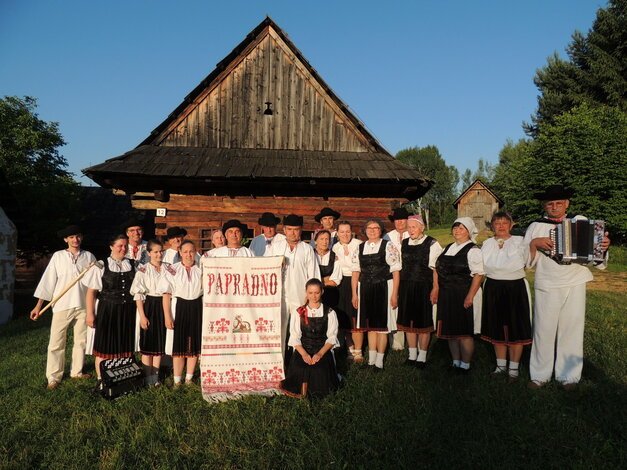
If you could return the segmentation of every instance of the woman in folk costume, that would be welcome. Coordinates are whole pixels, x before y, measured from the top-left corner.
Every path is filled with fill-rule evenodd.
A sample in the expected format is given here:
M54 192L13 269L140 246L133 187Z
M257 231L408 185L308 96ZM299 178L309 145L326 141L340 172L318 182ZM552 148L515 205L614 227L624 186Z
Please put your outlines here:
M474 350L474 334L479 331L481 307L481 283L484 273L481 251L475 243L478 232L472 219L468 217L462 217L455 220L452 229L455 242L448 245L437 259L434 280L434 288L431 295L432 302L437 304L436 337L448 340L453 363L453 370L459 373L467 373L470 369L470 364Z
M95 329L93 340L93 353L96 357L95 362L96 371L100 379L100 363L105 359L128 357L133 356L135 348L136 306L130 291L135 274L133 260L125 257L128 246L128 239L126 235L120 234L110 240L111 255L105 261L102 268L94 266L87 274L82 281L87 288L86 303L87 314L86 321L88 326ZM98 301L96 309L96 298Z
M409 352L409 357L404 364L422 368L426 366L427 353L431 334L434 330L433 319L433 307L430 298L434 285L433 281L436 260L443 250L440 244L433 238L424 234L425 225L420 215L410 215L407 224L409 237L402 240L401 246L402 268L400 273L399 302L397 323L398 331L405 331Z
M342 277L340 264L336 260L336 254L330 249L331 235L328 230L322 230L317 232L314 238L316 243L315 251L324 288L322 296L322 302L326 305L332 308L336 308L338 301L338 291L337 287L340 282Z
M313 396L324 396L336 390L340 386L334 359L332 349L338 346L337 334L338 330L338 322L334 310L322 302L323 288L322 282L317 279L311 279L305 284L306 303L291 313L289 345L295 348L296 353L292 354L286 373L286 377L281 384L281 389L288 395L299 398L303 398L308 395Z
M352 259L359 246L362 242L353 236L352 227L349 221L339 221L337 232L338 240L332 249L336 256L336 264L340 265L342 277L338 287L338 293L339 297L337 307L334 307L338 316L339 326L344 332L349 349L349 354L348 359L357 362L363 361L362 350L354 347L353 333L358 333L363 343L363 334L356 330L357 310L353 305L352 300Z
M164 276L165 268L170 264L162 262L163 255L162 251L163 245L158 240L150 240L147 245L147 252L151 262L138 266L130 291L136 302L138 315L140 320L140 334L139 345L147 385L159 385L158 376L162 356L165 354L165 343L166 331L163 304L163 296L157 292L158 284Z
M361 350L363 343L363 331L368 333L369 365L374 367L375 372L383 369L384 354L387 346L387 333L396 329L396 309L398 302L398 290L400 277L401 261L400 254L394 244L382 239L384 232L384 227L381 221L377 219L369 219L363 227L368 240L361 245L353 256L352 271L352 283L353 305L358 311L356 328L358 331L353 336L356 349Z
M496 356L496 368L491 374L494 379L506 375L509 383L518 381L518 371L524 345L533 343L530 318L530 296L529 287L525 277L525 267L529 254L529 249L522 236L512 236L511 232L514 222L510 215L504 212L497 212L492 216L491 225L495 235L484 241L481 249L486 277L483 288L483 307L481 333L481 338L493 344ZM510 363L508 368L507 356L508 351Z
M180 248L181 262L165 267L164 274L157 287L157 292L163 295L163 306L166 328L174 333L168 332L169 344L165 347L168 351L171 344L171 354L173 358L174 378L174 387L181 385L183 370L186 369L185 384L193 384L193 376L201 349L202 307L202 301L201 268L194 262L196 250L193 242L189 240L184 240Z

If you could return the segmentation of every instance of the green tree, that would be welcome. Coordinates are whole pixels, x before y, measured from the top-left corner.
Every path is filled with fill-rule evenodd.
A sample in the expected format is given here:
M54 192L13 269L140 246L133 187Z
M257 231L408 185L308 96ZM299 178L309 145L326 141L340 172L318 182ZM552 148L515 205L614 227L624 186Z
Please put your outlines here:
M507 162L497 171L498 187L519 223L526 224L537 218L541 211L539 203L533 199L533 194L542 190L551 184L563 184L572 188L575 194L571 200L572 211L593 218L606 220L615 240L624 240L627 234L627 141L627 113L615 108L605 107L594 107L584 104L566 113L556 117L553 124L544 124L540 135L533 142L523 141L515 145L508 145L500 152Z
M491 164L486 160L480 158L477 164L477 168L474 172L470 169L468 167L462 175L461 182L461 187L460 191L467 189L474 181L478 179L482 180L485 184L490 184L494 177L496 166Z
M413 147L401 150L397 153L396 158L412 167L435 182L433 186L420 200L414 201L412 205L423 210L428 221L432 225L438 225L447 224L455 218L455 211L452 204L456 197L456 190L459 180L459 175L456 167L448 166L436 146L429 145L424 147Z
M537 70L534 81L540 92L536 113L531 117L531 123L526 123L522 126L528 134L535 137L539 135L541 125L554 123L556 117L584 103L594 106L608 105L627 111L627 0L610 0L606 8L598 10L596 18L590 31L585 35L578 31L573 34L571 43L567 47L568 60L563 59L556 53L547 59L547 66Z
M6 177L10 189L18 203L21 220L16 221L18 229L18 248L24 250L45 251L55 240L55 231L76 219L80 188L67 170L67 162L57 149L65 144L58 128L58 123L42 121L36 113L37 102L35 98L29 97L22 98L5 96L0 102L0 170Z

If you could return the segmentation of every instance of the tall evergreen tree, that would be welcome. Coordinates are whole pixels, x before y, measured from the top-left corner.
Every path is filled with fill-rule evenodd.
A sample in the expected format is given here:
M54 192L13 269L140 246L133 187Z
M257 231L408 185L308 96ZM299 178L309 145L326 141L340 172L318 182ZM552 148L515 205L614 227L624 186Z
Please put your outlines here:
M577 31L573 34L571 43L567 47L568 60L563 59L556 53L547 60L547 65L537 70L534 81L540 92L536 113L531 117L531 123L522 124L529 136L538 136L541 125L554 123L556 117L584 103L593 106L606 105L627 111L627 0L609 0L607 8L598 10L596 18L590 31L585 35Z

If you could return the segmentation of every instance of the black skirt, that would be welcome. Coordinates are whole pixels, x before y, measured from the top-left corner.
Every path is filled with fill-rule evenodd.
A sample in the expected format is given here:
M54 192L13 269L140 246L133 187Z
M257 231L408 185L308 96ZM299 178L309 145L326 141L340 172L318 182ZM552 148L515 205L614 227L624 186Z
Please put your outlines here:
M398 329L409 333L428 333L434 331L433 322L433 310L430 298L432 284L428 282L422 282L410 280L401 280L399 288L398 314L397 323Z
M133 356L135 347L136 307L135 302L131 302L122 304L114 303L104 300L99 300L97 308L97 313L95 321L95 331L93 351L94 356L104 359L110 359Z
M149 356L160 356L165 354L165 343L166 331L163 308L163 298L155 296L147 296L144 305L144 312L149 322L148 330L140 329L140 350L141 354Z
M463 304L468 292L468 285L440 287L437 306L437 323L436 336L443 339L455 339L472 338L474 334L474 314L472 305L468 308L464 308Z
M359 323L356 327L362 331L388 331L388 281L372 283L360 283L360 294L359 298L360 314Z
M354 328L354 321L357 317L357 310L353 307L352 300L352 288L351 284L352 280L352 276L343 276L341 282L337 288L338 296L337 306L333 307L336 313L338 320L338 325L339 329L349 330Z
M174 331L172 356L189 357L199 356L201 351L202 308L202 297L192 300L188 300L176 297L176 311L174 323Z
M334 357L332 351L328 351L319 362L313 365L309 365L304 362L300 353L294 351L288 366L285 379L281 383L281 389L288 395L299 398L303 398L308 395L315 397L325 396L339 388L339 381L336 370Z
M524 345L532 343L532 337L529 299L524 279L512 280L495 280L487 277L483 289L483 307L481 331L481 338L494 344L511 345Z

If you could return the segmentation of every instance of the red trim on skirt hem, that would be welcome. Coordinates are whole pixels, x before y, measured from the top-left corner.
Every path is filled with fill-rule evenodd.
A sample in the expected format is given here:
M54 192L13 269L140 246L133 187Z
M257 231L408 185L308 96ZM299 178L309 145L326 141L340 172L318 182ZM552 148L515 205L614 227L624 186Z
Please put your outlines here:
M172 353L171 356L174 357L182 357L189 358L198 357L200 356L200 352L196 353Z
M426 328L415 328L407 327L400 325L397 324L397 329L404 332L408 333L421 334L434 332L436 330L432 327Z
M532 344L532 339L530 339L515 341L495 340L486 336L481 335L480 338L485 341L489 342L493 344L509 346L526 345Z
M109 354L100 353L100 352L93 350L93 355L102 359L112 359L130 357L134 355L134 353L132 352L125 353Z
M165 355L165 352L148 352L140 350L139 352L144 356L159 357Z

